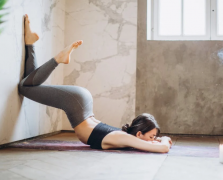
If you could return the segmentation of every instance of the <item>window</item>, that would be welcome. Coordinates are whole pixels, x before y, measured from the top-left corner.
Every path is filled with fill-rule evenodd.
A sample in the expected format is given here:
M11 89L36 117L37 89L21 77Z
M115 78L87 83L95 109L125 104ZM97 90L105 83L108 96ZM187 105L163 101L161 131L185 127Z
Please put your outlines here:
M147 39L150 40L223 40L223 0L147 0Z

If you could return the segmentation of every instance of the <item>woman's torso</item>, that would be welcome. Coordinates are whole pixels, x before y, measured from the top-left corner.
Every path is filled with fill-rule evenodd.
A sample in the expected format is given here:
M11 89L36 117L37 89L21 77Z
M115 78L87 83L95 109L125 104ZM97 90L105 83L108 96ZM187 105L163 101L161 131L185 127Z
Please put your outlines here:
M74 128L74 130L79 140L84 143L87 144L88 139L95 126L101 122L101 121L96 120L94 117L90 117L84 120L84 121Z
M97 120L93 117L89 117L77 126L74 129L75 132L79 140L84 143L87 144L89 138L92 132L96 125L97 125L102 121ZM102 139L101 145L102 149L116 148L115 147L112 143L111 145L111 141L113 141L113 136L115 132L111 132L104 136L103 141Z

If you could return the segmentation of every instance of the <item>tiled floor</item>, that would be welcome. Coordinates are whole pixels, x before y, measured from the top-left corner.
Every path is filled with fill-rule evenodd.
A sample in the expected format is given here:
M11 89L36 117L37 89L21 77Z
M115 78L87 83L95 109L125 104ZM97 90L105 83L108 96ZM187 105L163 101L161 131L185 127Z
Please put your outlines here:
M173 156L154 154L128 154L96 152L62 151L38 150L16 149L9 148L0 150L0 180L6 180L10 179L17 180L17 179L56 180L70 179L75 180L153 180L223 180L223 164L219 163L219 158L195 157L177 156ZM223 137L192 137L172 136L173 145L184 146L190 145L208 147L219 147L219 142L223 143ZM54 140L79 141L78 140L74 133L60 133L60 134L45 138L43 139Z

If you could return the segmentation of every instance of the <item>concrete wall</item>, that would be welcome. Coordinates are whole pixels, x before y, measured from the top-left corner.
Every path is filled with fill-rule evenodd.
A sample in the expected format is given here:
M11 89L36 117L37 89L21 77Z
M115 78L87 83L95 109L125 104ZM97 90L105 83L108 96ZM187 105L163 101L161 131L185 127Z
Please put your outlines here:
M28 99L18 94L18 84L23 76L24 70L24 37L23 16L25 13L29 14L32 29L39 33L40 39L36 44L36 53L38 61L38 67L44 63L59 52L64 46L64 18L65 14L64 10L65 4L65 0L9 0L7 7L10 7L10 15L6 16L7 21L4 32L0 36L0 53L1 57L0 66L0 127L0 144L3 144L55 131L62 129L62 111L58 109L45 106ZM62 84L63 80L63 66L59 66L46 81L44 84Z
M223 115L223 66L222 61L223 45L223 41L146 41L146 20L147 8L146 0L138 0L138 32L137 36L138 40L137 53L136 109L136 115L144 112L148 112L154 115L161 127L161 132L168 133L191 134L223 134L223 123L222 119Z
M73 53L71 57L71 63L64 68L64 84L75 85L81 86L86 88L92 93L94 101L94 113L96 118L107 124L119 127L127 122L131 122L135 115L135 94L136 60L136 44L137 14L137 0L80 0L76 1L72 0L66 0L66 16L65 45L68 45L74 41L82 39L85 43ZM70 129L71 127L64 112L64 122L63 129Z

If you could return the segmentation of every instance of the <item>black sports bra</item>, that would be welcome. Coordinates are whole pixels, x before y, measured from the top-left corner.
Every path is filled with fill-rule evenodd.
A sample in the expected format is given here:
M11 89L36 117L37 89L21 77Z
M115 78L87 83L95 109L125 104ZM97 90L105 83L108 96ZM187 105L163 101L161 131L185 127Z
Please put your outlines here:
M99 122L101 123L97 124L91 133L88 139L87 144L90 145L91 148L96 149L102 149L101 144L102 141L104 137L108 134L113 131L121 131L121 129L119 128L108 125L105 123Z

